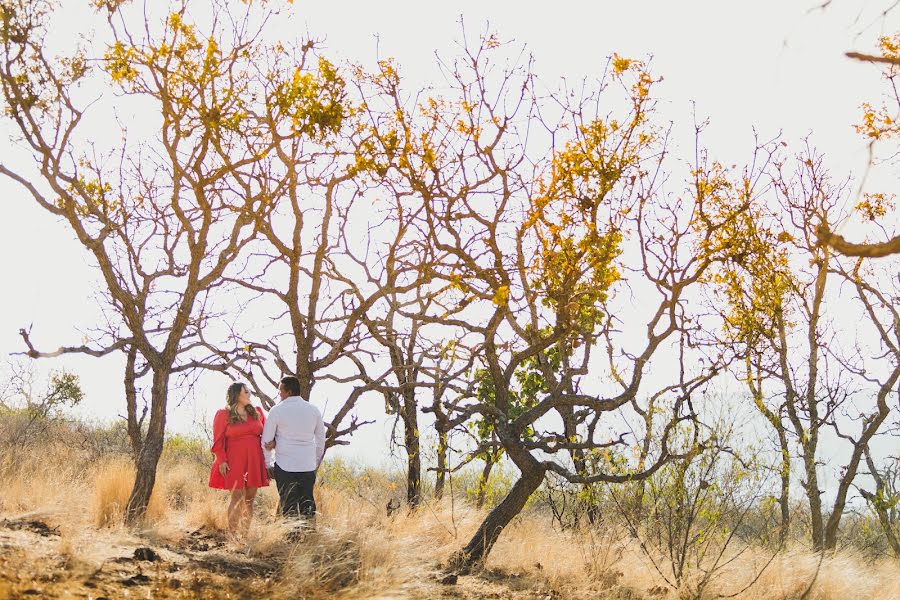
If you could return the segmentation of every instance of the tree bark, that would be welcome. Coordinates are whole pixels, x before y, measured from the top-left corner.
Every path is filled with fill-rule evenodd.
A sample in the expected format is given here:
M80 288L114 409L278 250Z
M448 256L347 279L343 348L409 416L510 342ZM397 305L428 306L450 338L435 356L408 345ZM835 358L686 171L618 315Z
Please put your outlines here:
M813 546L816 551L822 551L824 542L824 525L822 512L821 493L818 487L815 459L815 450L805 447L809 444L804 444L804 450L803 454L806 478L805 489L807 496L810 509L811 531Z
M823 543L826 550L836 549L840 523L845 509L847 496L856 477L863 452L871 439L888 416L889 410L886 401L887 394L893 387L894 379L881 388L879 395L879 412L875 414L864 428L864 432L859 442L856 443L850 459L840 480L833 508L825 527Z
M466 546L451 556L449 563L451 569L460 573L466 573L471 571L473 567L483 563L501 533L506 527L521 511L530 497L539 487L543 481L546 473L546 467L541 465L523 471L521 475L503 501L492 510Z
M592 484L582 484L583 493L577 503L574 512L574 527L578 527L580 523L580 509L579 504L583 506L588 522L592 525L596 523L599 517L599 508L591 493ZM558 410L563 422L566 440L574 440L578 433L573 407L564 407ZM569 453L574 465L576 474L583 476L587 475L587 466L584 449L571 449Z
M789 501L791 468L790 453L785 430L782 426L778 430L778 436L781 449L780 495L779 501L781 516L781 524L779 534L779 541L781 546L785 545L788 539L790 531L790 506Z
M853 243L848 241L840 235L831 232L826 226L822 225L817 230L818 241L822 244L829 246L839 253L847 256L854 257L879 258L900 253L900 236L896 236L889 240L878 243Z
M417 420L417 407L414 390L408 390L403 393L404 429L404 438L408 462L407 483L407 503L412 508L417 507L421 500L421 459L419 434Z
M127 409L127 431L132 449L132 455L136 465L138 462L143 444L142 427L144 417L138 418L137 413L136 365L137 350L133 345L128 349L124 381Z
M156 470L163 448L169 375L167 370L154 370L151 391L151 410L149 427L136 466L135 482L125 509L125 522L129 525L137 524L144 519L153 489L155 484Z
M485 464L477 484L476 495L476 508L482 508L484 504L490 475L495 461L492 453L489 452L485 459Z
M445 484L447 465L448 441L446 432L439 427L438 434L437 463L437 467L435 485L435 500L442 500Z
M314 374L311 369L308 360L298 358L296 370L296 376L300 384L300 396L309 403L311 397L311 393L314 386ZM299 342L297 347L300 347Z

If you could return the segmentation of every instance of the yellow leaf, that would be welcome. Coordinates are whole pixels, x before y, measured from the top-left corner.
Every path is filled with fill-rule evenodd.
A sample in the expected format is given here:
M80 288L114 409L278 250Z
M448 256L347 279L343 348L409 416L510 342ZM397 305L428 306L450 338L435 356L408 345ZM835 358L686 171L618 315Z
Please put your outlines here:
M509 294L509 286L500 286L496 291L492 299L493 303L498 306L504 306L508 304Z

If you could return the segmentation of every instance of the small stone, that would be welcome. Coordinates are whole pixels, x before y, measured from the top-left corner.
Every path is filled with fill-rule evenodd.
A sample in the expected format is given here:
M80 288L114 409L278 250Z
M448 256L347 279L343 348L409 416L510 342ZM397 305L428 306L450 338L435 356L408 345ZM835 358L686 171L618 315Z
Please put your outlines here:
M395 498L391 498L387 503L386 508L387 516L390 517L399 511L401 504L399 500Z
M140 573L128 578L123 580L122 583L127 586L131 586L142 585L149 583L150 578L146 575Z
M138 547L134 552L134 560L147 561L154 562L160 560L159 554L151 548L147 547Z

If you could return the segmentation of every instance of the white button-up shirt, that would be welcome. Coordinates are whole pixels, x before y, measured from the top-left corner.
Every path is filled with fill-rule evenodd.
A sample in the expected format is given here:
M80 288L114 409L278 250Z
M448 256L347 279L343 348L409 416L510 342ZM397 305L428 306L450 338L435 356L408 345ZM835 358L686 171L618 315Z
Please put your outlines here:
M288 472L310 472L316 470L323 457L325 448L325 429L321 413L318 408L298 396L292 396L284 399L270 410L264 426L261 439L266 458L267 466L272 467L276 462L281 469ZM276 445L273 451L265 450L265 445L275 440Z

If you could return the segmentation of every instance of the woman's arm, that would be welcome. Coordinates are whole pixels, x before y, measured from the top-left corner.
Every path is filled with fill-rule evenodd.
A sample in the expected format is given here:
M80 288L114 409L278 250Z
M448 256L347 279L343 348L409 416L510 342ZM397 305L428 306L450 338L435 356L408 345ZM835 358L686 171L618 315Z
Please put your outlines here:
M228 423L228 411L224 410L219 410L215 416L213 426L213 445L211 450L215 456L215 465L227 462L226 447L226 431Z
M274 458L272 454L272 450L275 446L275 437L277 421L275 418L277 412L273 407L273 413L269 415L271 418L267 421L262 416L263 430L261 437L261 443L265 457L266 465L271 468L274 464Z

